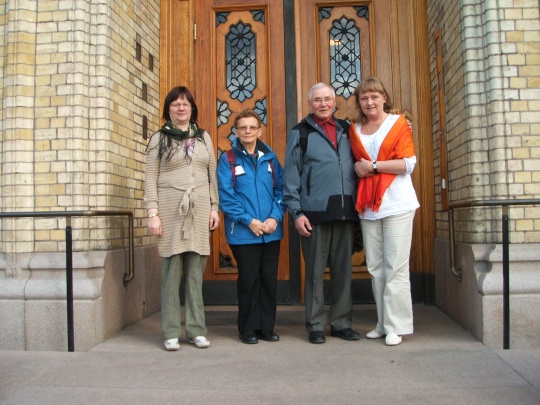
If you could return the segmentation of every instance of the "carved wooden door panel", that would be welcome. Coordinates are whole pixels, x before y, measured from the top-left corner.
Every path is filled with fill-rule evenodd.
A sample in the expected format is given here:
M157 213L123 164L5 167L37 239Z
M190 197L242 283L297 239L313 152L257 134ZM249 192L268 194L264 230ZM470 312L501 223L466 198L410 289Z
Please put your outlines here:
M233 126L235 115L246 107L254 110L262 117L263 127L261 140L270 145L283 165L286 145L284 70L283 0L262 1L258 0L238 1L199 0L196 5L196 18L195 63L196 97L201 125L212 135L218 158L231 147L231 142L236 136ZM235 262L224 235L224 226L220 226L218 231L213 235L212 255L205 274L205 280L236 280L237 274ZM281 249L278 280L289 280L289 268L288 231L285 225L285 236L281 243Z
M410 5L404 5L396 0L358 1L332 1L306 0L296 7L299 18L297 45L301 75L299 76L302 98L300 98L299 115L308 114L307 94L310 87L317 82L325 82L331 84L336 92L337 109L335 114L338 118L351 119L356 116L354 90L362 79L369 76L378 76L385 84L396 107L407 115L411 113L414 102L410 88L413 79L409 66L413 64L408 46L411 35L405 22L410 16ZM359 279L369 277L365 264L365 257L361 244L361 237L358 232L355 238L355 251L353 257L353 277ZM416 246L413 245L412 257L419 254Z
M362 78L368 76L377 76L384 82L395 106L413 121L413 137L417 156L419 161L412 176L415 189L420 202L420 208L416 211L410 262L413 300L423 299L426 292L424 285L426 280L423 276L432 272L434 227L433 172L433 156L430 115L431 102L426 21L426 6L424 1L378 0L359 1L345 0L306 0L294 3L298 26L296 32L297 66L300 95L297 111L299 117L308 114L307 92L312 85L322 81L332 84L337 94L337 118L350 118L354 116L354 99L352 91ZM357 287L368 276L363 261L363 253L357 251L353 257L353 277L358 279ZM357 303L363 301L362 297L352 295Z
M299 46L300 57L300 63L305 66L312 65L312 69L302 68L301 84L303 98L302 111L303 115L307 114L307 92L312 85L318 82L324 82L332 85L336 92L336 111L335 115L339 118L351 120L356 114L354 92L355 88L364 77L370 76L374 73L373 41L376 34L370 13L374 7L369 3L347 2L339 2L333 7L332 3L313 0L309 0L304 12L300 14L300 37L302 42L311 36L315 41L306 42L309 46ZM355 278L368 278L361 234L358 227L355 237L353 260L353 273Z

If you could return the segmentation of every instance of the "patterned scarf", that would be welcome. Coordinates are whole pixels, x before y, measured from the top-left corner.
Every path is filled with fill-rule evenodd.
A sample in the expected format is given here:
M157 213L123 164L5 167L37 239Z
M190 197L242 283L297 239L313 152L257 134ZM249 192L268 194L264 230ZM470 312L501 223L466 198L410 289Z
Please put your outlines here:
M169 139L164 145L161 141L159 152L160 158L164 153L168 161L177 148L171 145L170 139L172 139L180 142L187 158L191 158L193 154L195 145L195 140L197 137L202 138L203 130L199 128L194 124L190 122L188 129L184 131L175 127L170 120L165 123L161 129L161 132Z
M196 125L192 123L189 124L188 130L185 131L178 128L169 120L165 123L161 129L161 132L167 134L173 139L178 141L182 141L188 138L192 138L197 135L198 129Z

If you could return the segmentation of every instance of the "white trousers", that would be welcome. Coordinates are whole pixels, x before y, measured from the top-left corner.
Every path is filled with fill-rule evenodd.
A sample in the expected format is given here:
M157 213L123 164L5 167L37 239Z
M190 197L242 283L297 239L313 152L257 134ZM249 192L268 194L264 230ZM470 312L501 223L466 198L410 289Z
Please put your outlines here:
M411 211L406 213L390 216L377 220L361 220L367 267L372 277L372 287L377 309L378 322L375 330L382 334L394 333L401 335L413 333L413 319L409 272L409 259L411 246L413 222L415 211Z

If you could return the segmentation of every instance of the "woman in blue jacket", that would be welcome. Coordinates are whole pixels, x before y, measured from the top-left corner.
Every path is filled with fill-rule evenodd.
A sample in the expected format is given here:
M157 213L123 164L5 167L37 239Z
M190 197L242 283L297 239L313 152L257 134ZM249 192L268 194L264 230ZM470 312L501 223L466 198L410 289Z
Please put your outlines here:
M226 238L237 264L238 274L237 286L238 308L238 327L240 340L247 344L257 343L259 339L274 342L279 340L279 336L274 332L277 300L277 278L280 247L280 241L283 236L283 226L282 221L286 208L283 202L282 182L283 178L283 170L275 154L268 145L259 140L262 122L258 114L252 110L244 110L237 114L234 122L237 138L234 140L232 150L222 155L218 163L218 186L221 210L224 214Z

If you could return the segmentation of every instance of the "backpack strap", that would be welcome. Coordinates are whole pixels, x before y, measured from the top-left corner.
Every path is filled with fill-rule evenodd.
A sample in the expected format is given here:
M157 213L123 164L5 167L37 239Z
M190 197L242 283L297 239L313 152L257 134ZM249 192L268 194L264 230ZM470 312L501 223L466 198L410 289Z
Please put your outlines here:
M292 128L299 131L299 145L301 149L302 155L307 151L308 136L311 131L311 126L306 122L302 120L302 121L297 124ZM351 124L346 120L334 118L335 122L339 124L343 128L345 133L348 133L349 128Z
M273 159L269 160L269 164L271 169L273 180L273 188L275 189L277 186L277 181L275 172L274 168Z
M340 119L335 118L335 121L343 128L345 133L347 134L350 127L350 122L346 120Z
M303 155L305 152L307 148L307 139L311 128L310 127L306 122L302 121L301 121L292 128L294 130L298 130L299 132L299 140L297 146L299 146Z
M228 163L229 163L232 175L232 186L234 189L236 178L236 173L235 166L236 164L234 150L230 149L226 151L226 156Z

